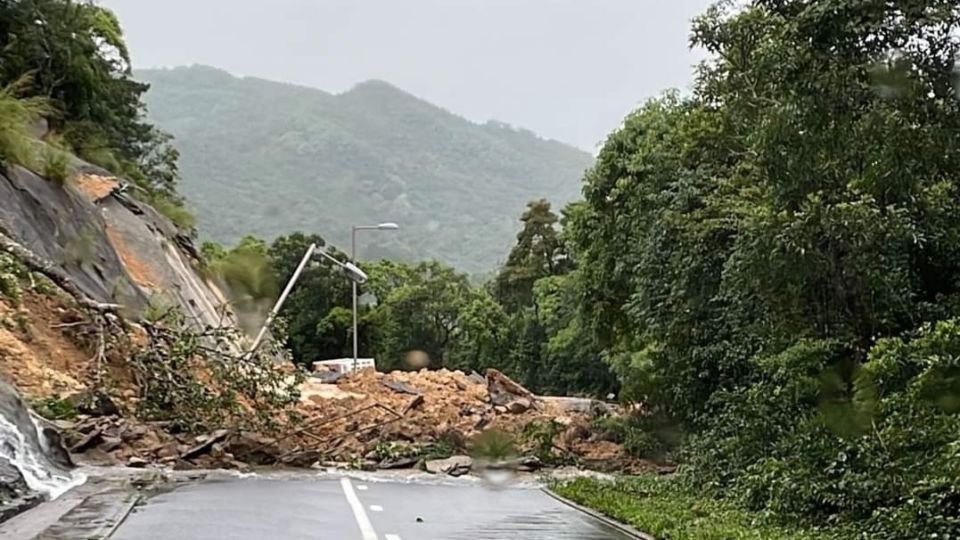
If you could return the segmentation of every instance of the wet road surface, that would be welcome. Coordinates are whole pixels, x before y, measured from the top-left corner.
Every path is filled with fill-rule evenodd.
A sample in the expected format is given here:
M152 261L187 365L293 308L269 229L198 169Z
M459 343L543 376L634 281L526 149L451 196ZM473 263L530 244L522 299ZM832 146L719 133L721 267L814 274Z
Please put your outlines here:
M455 485L385 482L343 478L305 479L301 480L251 478L192 483L153 497L129 516L111 538L119 540L212 540L216 539L255 540L265 539L400 540L623 540L630 537L553 499L538 489L522 488L497 488L474 484Z

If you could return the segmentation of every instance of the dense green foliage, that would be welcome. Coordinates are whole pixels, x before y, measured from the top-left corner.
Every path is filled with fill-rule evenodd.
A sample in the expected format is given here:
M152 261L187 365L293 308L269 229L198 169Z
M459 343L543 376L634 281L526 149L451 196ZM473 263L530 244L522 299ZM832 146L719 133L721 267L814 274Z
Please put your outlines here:
M466 276L440 263L421 263L415 266L387 262L371 267L372 283L368 290L376 297L376 305L365 318L365 327L371 334L367 341L384 369L453 366L459 363L450 350L458 335L461 312L470 302L472 292ZM427 355L418 357L419 352Z
M769 516L748 512L717 500L690 493L669 479L647 475L613 482L583 478L553 486L558 494L576 503L593 508L610 517L662 540L838 540L855 537L852 531L822 530L792 526L775 523Z
M31 125L45 114L49 114L51 109L46 99L35 97L23 97L29 78L22 78L8 84L0 89L0 159L0 167L12 164L21 165L37 171L41 170L43 163L40 155L39 146L31 135Z
M50 126L45 142L64 146L85 159L133 180L143 188L151 199L174 205L180 203L175 191L177 175L177 152L169 145L170 137L145 121L142 97L149 86L132 79L130 60L119 23L112 12L88 0L13 0L0 3L0 88L6 88L0 94L0 159L29 167L41 174L51 173L58 181L66 177L66 157L58 155L40 160L32 154L38 144L27 139L31 129L42 119ZM12 98L19 99L19 108Z
M533 391L560 395L575 394L601 396L616 390L617 383L609 369L601 360L599 349L576 308L577 284L573 272L573 265L557 226L559 220L545 200L532 201L521 218L523 225L507 263L491 282L481 287L472 287L466 276L440 263L423 263L413 266L386 261L370 266L371 283L362 288L376 300L363 315L364 347L375 354L380 366L386 369L398 368L443 367L481 372L490 367L502 370Z
M506 257L508 243L517 230L512 210L545 195L564 203L577 196L582 173L592 162L590 154L499 123L475 124L421 100L383 82L369 81L337 96L318 90L250 78L236 78L214 68L198 67L136 72L153 86L146 97L152 120L176 136L176 145L182 154L183 191L198 216L201 233L219 242L233 243L246 233L270 240L299 230L319 233L336 245L348 247L350 226L395 221L403 227L399 232L361 233L359 248L364 259L373 260L384 258L409 262L437 259L469 273L489 272Z
M957 302L960 297L960 182L960 102L957 98L960 5L951 1L756 0L738 9L724 2L694 22L693 41L713 55L699 70L693 96L664 95L636 111L608 140L586 180L584 204L573 212L566 228L577 261L582 315L621 381L625 397L645 403L648 414L670 418L687 433L681 478L688 488L802 521L837 524L854 523L870 538L955 537L960 529L960 499L956 487L960 442Z

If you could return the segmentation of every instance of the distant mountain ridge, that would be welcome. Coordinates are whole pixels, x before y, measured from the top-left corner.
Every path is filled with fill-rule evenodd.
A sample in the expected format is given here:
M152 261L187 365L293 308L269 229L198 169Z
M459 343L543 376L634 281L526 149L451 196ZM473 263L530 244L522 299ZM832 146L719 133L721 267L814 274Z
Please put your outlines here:
M147 97L150 120L174 135L181 154L182 191L197 214L201 235L229 243L248 233L271 239L296 230L317 233L346 249L351 225L395 221L403 226L400 232L368 234L363 237L361 254L368 258L388 257L406 260L439 259L471 272L487 272L504 259L519 228L518 218L529 200L546 197L558 206L578 197L582 172L592 164L592 156L578 149L499 122L473 123L382 81L366 81L341 94L255 78L237 78L222 70L202 66L138 71L136 77L152 85Z

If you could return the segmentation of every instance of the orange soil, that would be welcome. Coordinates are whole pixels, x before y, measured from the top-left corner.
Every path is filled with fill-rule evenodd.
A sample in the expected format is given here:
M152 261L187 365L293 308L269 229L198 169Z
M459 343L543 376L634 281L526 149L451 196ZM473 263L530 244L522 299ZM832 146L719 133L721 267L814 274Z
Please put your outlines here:
M546 401L537 399L534 407L515 415L491 404L487 384L472 379L461 372L444 370L437 371L395 372L387 374L366 370L351 374L334 385L307 381L303 388L301 409L307 419L305 426L307 432L298 442L302 447L316 450L329 459L348 460L365 454L382 442L403 440L426 443L451 437L468 441L486 428L494 428L518 437L531 422L546 423L552 420L560 423L566 429L590 424L586 415L565 410ZM557 445L590 461L610 460L622 466L642 466L627 456L620 445L581 437L565 442L558 436ZM382 383L388 380L403 383L422 393L422 401L411 408L415 396L389 389Z
M128 273L133 280L139 285L146 288L156 288L158 281L154 275L152 268L147 264L140 260L133 251L128 248L121 234L115 231L111 228L107 226L106 230L109 241L120 258Z
M79 191L87 197L91 202L95 202L109 195L119 184L115 177L107 177L89 174L83 174L76 177L75 184Z
M71 312L62 306L54 299L27 293L20 307L14 307L5 300L0 300L0 374L28 398L37 399L75 392L85 387L81 381L88 380L91 368L89 355L82 351L65 336L65 328L55 328L65 320L73 318Z

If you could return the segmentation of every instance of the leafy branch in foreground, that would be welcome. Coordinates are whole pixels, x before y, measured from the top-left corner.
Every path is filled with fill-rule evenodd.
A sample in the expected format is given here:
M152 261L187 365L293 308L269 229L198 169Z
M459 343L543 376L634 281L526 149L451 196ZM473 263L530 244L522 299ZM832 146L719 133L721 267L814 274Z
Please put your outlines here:
M149 344L135 352L130 360L140 392L139 414L145 419L173 422L173 429L197 432L227 427L241 429L274 430L283 422L294 418L292 409L299 399L298 387L303 378L300 370L283 368L284 350L279 339L261 347L252 355L238 350L237 344L241 342L241 332L234 328L193 328L177 317L168 317L167 322L144 325Z

